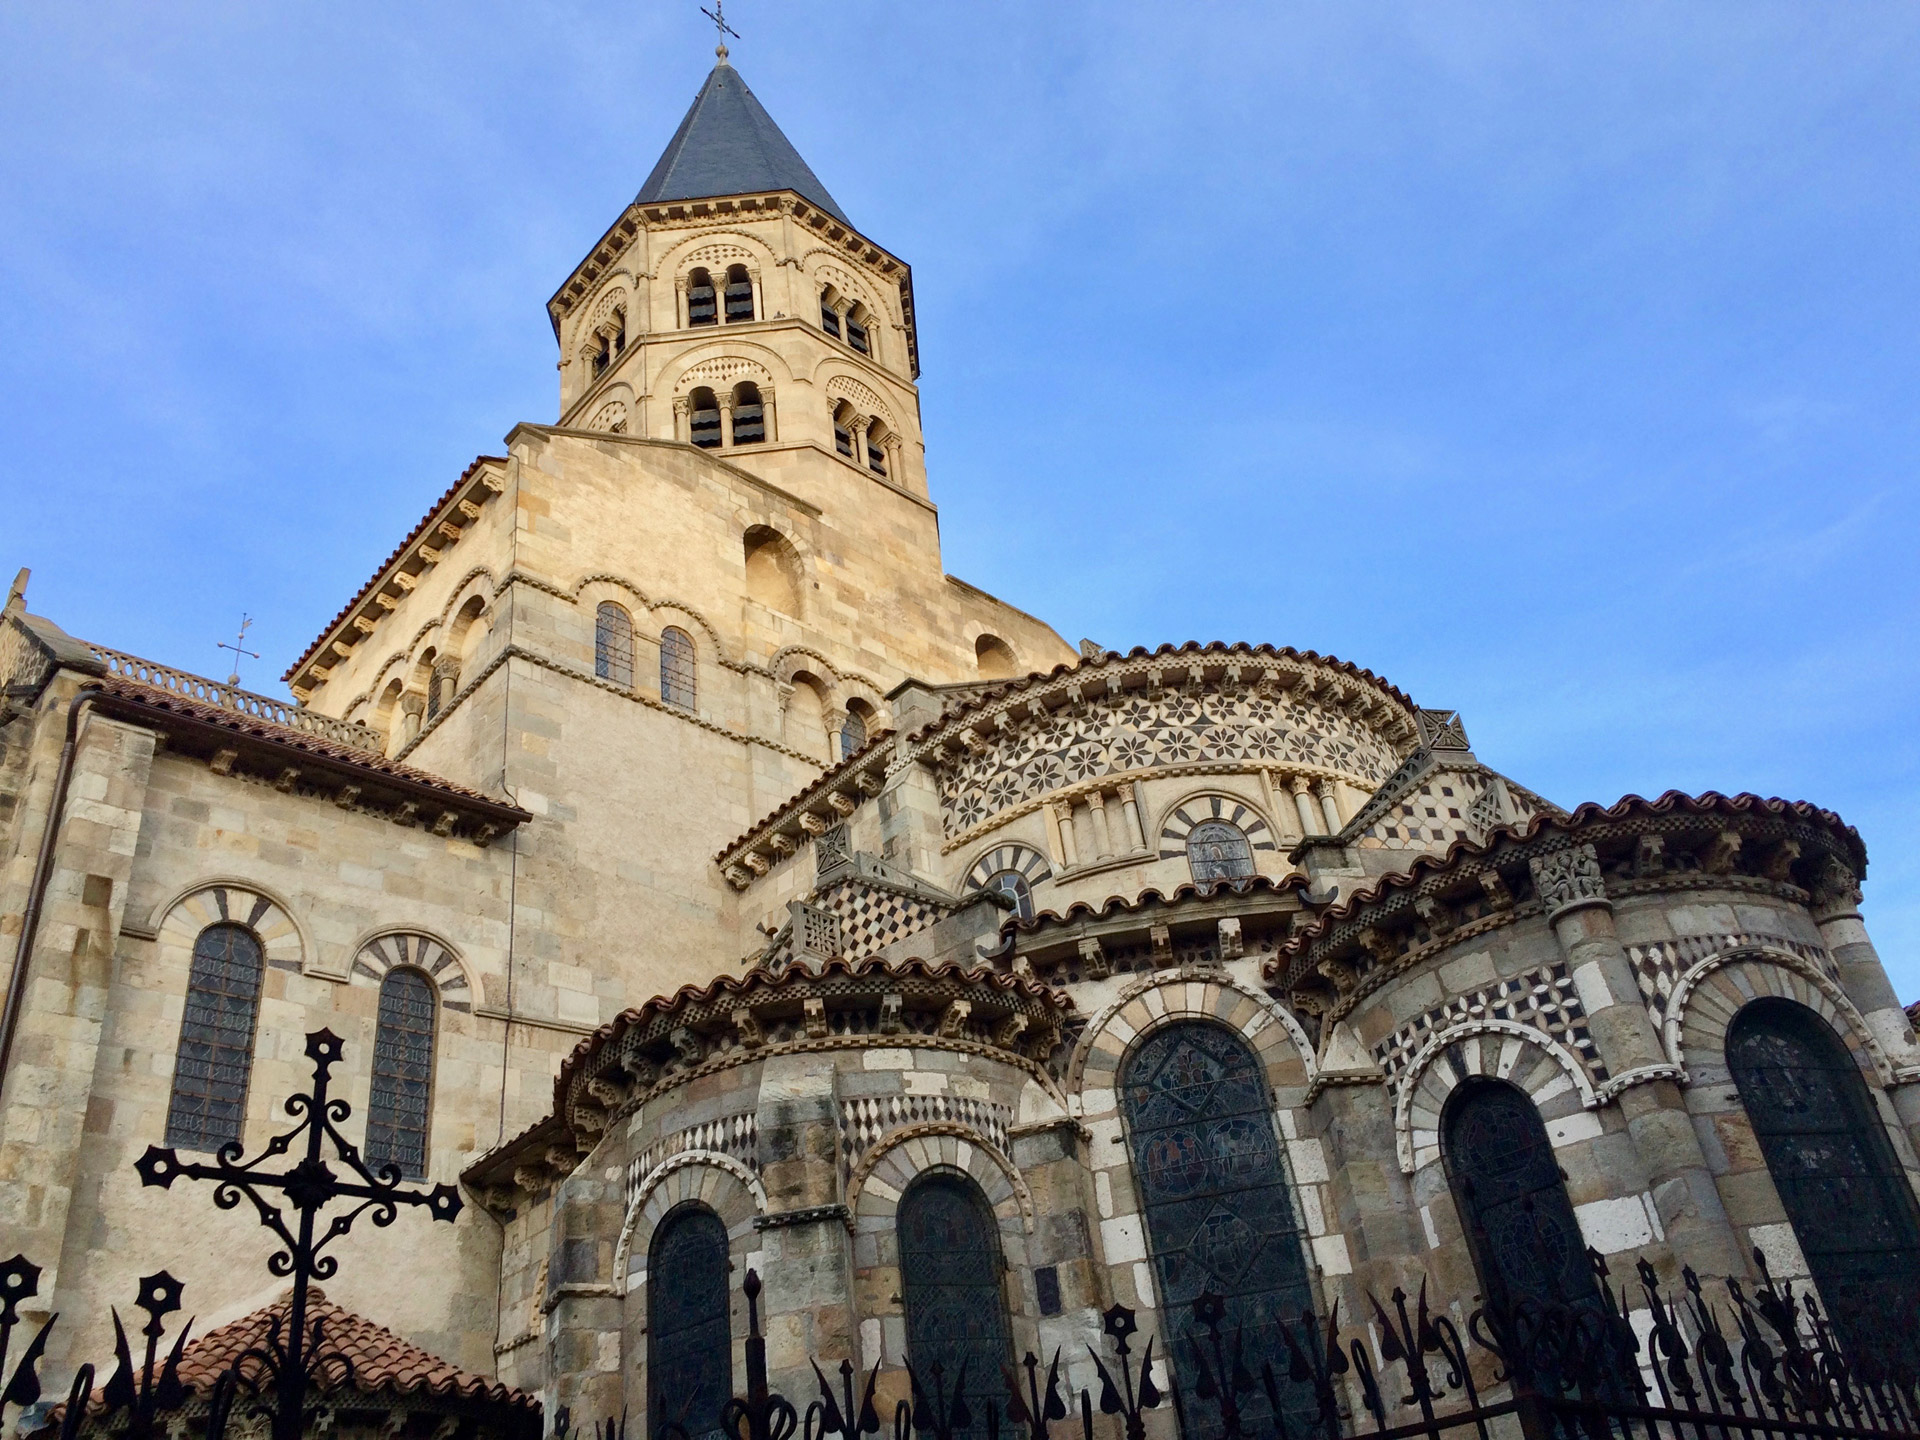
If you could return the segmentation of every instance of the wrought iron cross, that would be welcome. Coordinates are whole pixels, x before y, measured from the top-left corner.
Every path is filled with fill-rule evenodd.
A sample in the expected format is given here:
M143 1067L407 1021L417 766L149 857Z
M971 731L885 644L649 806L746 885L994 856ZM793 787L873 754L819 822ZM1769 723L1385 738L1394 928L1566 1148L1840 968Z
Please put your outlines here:
M428 1190L402 1189L400 1168L388 1163L375 1175L336 1127L352 1113L347 1101L328 1098L329 1070L342 1059L343 1041L326 1028L308 1034L304 1053L315 1062L312 1094L295 1094L285 1101L287 1113L302 1120L293 1130L274 1137L256 1158L242 1162L243 1146L236 1140L222 1146L212 1164L180 1161L174 1149L151 1146L135 1167L145 1185L167 1188L178 1178L215 1180L214 1202L219 1209L237 1209L243 1196L254 1204L261 1223L277 1236L284 1248L268 1258L272 1274L293 1277L291 1309L284 1343L275 1342L272 1370L278 1391L273 1428L273 1440L302 1440L305 1398L310 1372L329 1358L318 1354L320 1335L308 1333L307 1308L310 1282L330 1278L339 1269L336 1257L321 1253L367 1211L376 1227L392 1224L401 1205L424 1206L434 1219L452 1222L464 1203L453 1185L441 1183ZM261 1168L268 1160L287 1153L304 1134L304 1159L278 1174ZM324 1234L315 1235L319 1213L338 1199L358 1202L352 1209L329 1218ZM344 1179L322 1154L327 1141L348 1174ZM283 1199L297 1218L291 1229L280 1205Z
M725 60L729 52L725 44L725 37L730 35L734 38L742 38L724 21L724 0L716 0L712 11L702 6L700 11L715 23L718 43L716 49L716 54Z
M251 617L243 613L243 618L235 642L231 644L224 642L217 642L217 647L234 651L235 657L233 673L229 677L228 684L235 686L240 685L239 663L242 655L257 659L261 658L258 652L254 652L244 649L245 636L252 623Z

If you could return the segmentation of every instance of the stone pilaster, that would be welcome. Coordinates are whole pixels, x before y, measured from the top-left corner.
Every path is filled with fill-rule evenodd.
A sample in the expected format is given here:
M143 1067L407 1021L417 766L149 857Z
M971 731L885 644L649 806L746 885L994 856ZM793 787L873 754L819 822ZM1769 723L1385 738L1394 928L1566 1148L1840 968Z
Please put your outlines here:
M1647 1174L1650 1191L1676 1259L1705 1275L1745 1275L1747 1269L1677 1083L1678 1071L1667 1061L1659 1036L1642 1000L1630 961L1617 936L1600 866L1593 846L1580 844L1531 860L1534 884L1582 1001L1594 1041L1610 1073L1614 1096Z
M1899 1002L1860 915L1861 889L1852 869L1836 858L1830 858L1816 876L1811 911L1826 949L1835 962L1842 989L1857 1008L1894 1068L1896 1082L1890 1092L1900 1119L1916 1149L1920 1154L1920 1083L1920 1048L1912 1025Z

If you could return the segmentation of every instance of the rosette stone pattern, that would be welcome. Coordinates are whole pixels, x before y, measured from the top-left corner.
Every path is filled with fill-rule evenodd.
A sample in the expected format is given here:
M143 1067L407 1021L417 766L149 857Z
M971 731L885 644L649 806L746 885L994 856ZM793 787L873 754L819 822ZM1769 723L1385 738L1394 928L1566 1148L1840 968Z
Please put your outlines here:
M64 1313L40 1363L52 1387L112 1347L110 1305L163 1265L215 1316L261 1307L252 1220L214 1208L185 1228L140 1200L132 1162L194 1107L217 1040L220 1123L177 1126L176 1145L265 1144L300 1079L296 1035L332 1031L348 1142L472 1200L451 1225L356 1231L330 1300L466 1373L539 1396L549 1416L619 1416L656 1431L656 1374L698 1372L700 1394L748 1394L749 1269L769 1393L807 1397L844 1360L872 1381L877 1412L909 1398L916 1354L967 1368L971 1394L998 1405L1016 1361L1060 1354L1065 1393L1099 1392L1110 1316L1129 1311L1130 1360L1200 1395L1194 1307L1282 1349L1299 1306L1382 1330L1367 1297L1428 1291L1455 1326L1534 1263L1512 1215L1552 1213L1570 1314L1605 1310L1573 1242L1661 1297L1792 1286L1848 1364L1901 1364L1914 1327L1875 1323L1893 1293L1920 1291L1920 1049L1863 921L1866 842L1816 803L1720 793L1561 806L1476 755L1467 720L1347 661L1272 644L1187 644L1119 653L1054 629L944 570L920 424L918 324L910 266L859 230L723 55L655 168L546 303L559 358L559 409L462 470L288 667L289 703L75 638L29 607L23 571L0 617L0 924L11 962L0 1034L0 1249L41 1267L34 1304ZM1306 1424L1318 1395L1289 1391L1245 1409ZM1710 1349L1703 1311L1673 1301L1675 1343ZM1160 1440L1181 1424L1166 1404L1121 1419ZM1339 1413L1367 1410L1348 1350ZM960 1304L967 1335L933 1335Z

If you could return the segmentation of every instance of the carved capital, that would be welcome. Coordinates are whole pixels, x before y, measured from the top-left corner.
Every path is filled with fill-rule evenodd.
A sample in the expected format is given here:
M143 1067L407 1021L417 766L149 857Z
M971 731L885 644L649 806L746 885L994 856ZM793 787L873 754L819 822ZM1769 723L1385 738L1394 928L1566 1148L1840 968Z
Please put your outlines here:
M1552 920L1575 908L1608 904L1603 877L1594 846L1585 843L1531 859L1530 866L1534 885Z

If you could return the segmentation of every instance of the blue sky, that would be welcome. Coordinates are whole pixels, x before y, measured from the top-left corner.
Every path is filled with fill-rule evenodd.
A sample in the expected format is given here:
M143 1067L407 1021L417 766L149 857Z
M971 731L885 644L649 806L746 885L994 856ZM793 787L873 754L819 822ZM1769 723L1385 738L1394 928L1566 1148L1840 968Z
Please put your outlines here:
M734 1L735 63L857 224L915 266L930 467L950 571L1105 645L1244 638L1319 648L1375 669L1428 705L1460 707L1480 756L1563 803L1708 787L1813 799L1859 826L1871 851L1867 919L1904 999L1920 998L1920 746L1914 741L1919 314L1920 7L1909 4L1077 4ZM638 187L706 72L713 34L693 4L334 4L0 6L0 566L33 566L32 606L86 637L211 674L242 608L254 613L265 689L470 458L557 405L546 298Z

